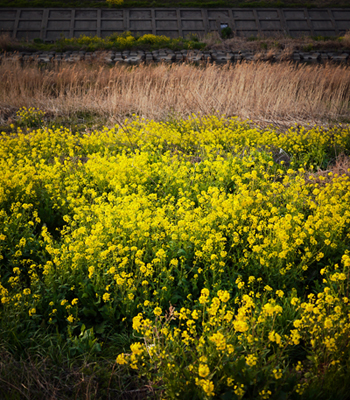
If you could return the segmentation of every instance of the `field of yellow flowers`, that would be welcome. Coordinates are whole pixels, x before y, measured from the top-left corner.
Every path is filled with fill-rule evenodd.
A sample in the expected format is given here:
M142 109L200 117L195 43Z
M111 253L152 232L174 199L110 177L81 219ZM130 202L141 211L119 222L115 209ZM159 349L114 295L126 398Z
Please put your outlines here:
M341 153L344 160L350 153L350 128L344 125L331 128L293 126L283 133L274 128L258 129L249 123L222 116L193 116L185 120L158 122L134 118L122 126L78 134L58 126L44 126L41 111L23 109L18 114L21 126L12 126L12 134L3 133L0 142L0 298L0 344L4 346L22 335L37 339L49 333L58 336L68 343L68 354L97 353L107 348L121 376L136 379L151 388L154 398L203 399L346 399L350 388L350 312L349 308L350 232L350 172L336 173L330 167ZM128 339L127 348L112 342L122 335ZM277 162L282 150L290 156L290 161Z

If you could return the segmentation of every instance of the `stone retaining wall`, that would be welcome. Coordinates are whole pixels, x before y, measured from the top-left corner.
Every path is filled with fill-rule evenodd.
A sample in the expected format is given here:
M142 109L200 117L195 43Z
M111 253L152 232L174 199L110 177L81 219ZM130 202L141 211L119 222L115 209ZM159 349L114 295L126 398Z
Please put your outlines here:
M135 65L143 63L151 63L164 62L168 63L179 62L206 63L205 62L220 64L235 63L245 61L258 61L258 60L271 62L290 61L298 63L316 63L335 62L345 64L350 62L349 52L295 52L290 54L286 54L282 51L274 54L264 53L255 54L248 51L223 52L217 51L204 51L192 50L172 51L168 49L164 49L151 52L137 51L125 51L121 52L111 51L105 51L87 52L83 51L49 52L21 52L0 54L0 61L6 59L10 61L16 61L24 63L29 62L36 62L40 64L57 63L74 63L80 61L91 62L95 61L111 65L118 63L123 64Z
M115 32L131 31L132 33L164 35L173 38L194 33L200 35L213 31L219 31L222 27L229 26L237 36L250 37L260 35L271 36L285 34L295 37L302 36L335 36L343 34L350 29L350 9L305 9L301 8L285 9L262 8L258 9L227 8L209 9L183 9L179 8L169 9L156 8L142 9L82 9L32 8L19 9L1 8L0 13L0 32L8 33L14 38L31 40L37 38L47 41L53 41L59 38L62 33L66 38L77 37L83 35L106 37Z

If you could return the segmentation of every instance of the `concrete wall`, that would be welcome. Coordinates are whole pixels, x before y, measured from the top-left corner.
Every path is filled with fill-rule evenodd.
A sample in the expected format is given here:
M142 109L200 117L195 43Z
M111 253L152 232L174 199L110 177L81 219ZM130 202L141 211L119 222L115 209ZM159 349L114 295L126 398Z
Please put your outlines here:
M193 33L202 35L211 31L219 30L222 24L226 24L232 28L236 35L247 37L261 35L271 36L281 34L287 34L293 37L309 35L335 36L350 30L350 9L255 9L229 8L207 9L183 9L179 8L169 9L161 8L139 9L67 9L50 8L40 9L19 9L1 8L0 13L0 32L9 33L12 37L30 39L39 38L45 41L52 41L59 38L62 33L67 38L78 37L82 34L93 36L97 35L103 37L108 36L115 32L130 31L134 33L164 35L173 38Z

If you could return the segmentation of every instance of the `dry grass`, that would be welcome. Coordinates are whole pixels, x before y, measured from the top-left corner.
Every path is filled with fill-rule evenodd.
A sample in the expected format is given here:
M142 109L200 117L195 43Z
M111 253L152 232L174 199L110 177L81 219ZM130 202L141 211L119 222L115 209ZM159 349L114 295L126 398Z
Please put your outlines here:
M27 354L21 359L16 359L11 353L1 348L0 353L1 358L0 365L0 398L12 400L67 400L72 399L79 400L106 399L135 400L156 399L155 391L149 386L142 385L137 380L133 380L125 375L125 372L115 365L114 361L100 360L96 362L87 362L83 360L76 359L74 364L70 365L68 357L62 364L57 365L47 357L38 356L34 358ZM140 387L135 386L138 383Z
M268 37L259 36L254 40L250 40L244 37L240 37L236 36L230 39L223 40L217 32L212 32L203 36L200 41L206 44L206 50L237 51L249 51L253 52L272 51L275 53L282 51L291 53L294 51L318 51L345 51L350 49L350 30L339 41L339 38L330 38L326 40L316 40L311 37L305 36L298 38L292 38L285 35L277 34L274 36L266 36Z
M307 173L305 177L307 183L317 183L320 185L325 185L331 183L334 178L341 176L345 176L350 177L350 157L344 154L339 154L333 162L329 164L328 168L325 170L321 170L321 169L314 173Z
M121 66L110 68L99 65L89 65L82 63L45 68L34 65L27 65L22 68L20 64L4 61L0 66L0 106L0 117L3 122L13 115L19 107L37 107L54 116L68 117L78 113L90 113L102 117L109 123L115 123L120 118L135 113L140 116L157 120L166 120L171 115L185 117L192 113L234 115L261 123L275 123L281 121L287 124L298 122L325 123L336 120L350 120L350 68L329 64L325 66L298 66L290 64L246 63L221 67L213 65L201 67L185 64L129 67Z

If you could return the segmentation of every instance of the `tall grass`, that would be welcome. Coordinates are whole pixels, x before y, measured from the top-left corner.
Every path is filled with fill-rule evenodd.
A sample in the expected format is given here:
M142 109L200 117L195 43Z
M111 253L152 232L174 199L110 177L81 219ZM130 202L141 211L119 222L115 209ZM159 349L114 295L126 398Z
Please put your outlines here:
M34 64L22 65L5 60L0 66L0 110L3 121L21 107L37 107L54 116L71 116L78 113L90 113L101 116L111 123L115 123L117 118L127 116L135 113L143 117L158 120L168 119L170 115L185 117L192 113L211 114L216 112L230 116L234 115L262 122L313 122L317 123L350 118L350 68L329 64L323 66L257 63L246 63L222 66L210 65L199 67L187 64L175 65L143 65L135 67L117 66L112 68L97 64L89 65L82 62L72 65L57 65L53 67L43 68Z

